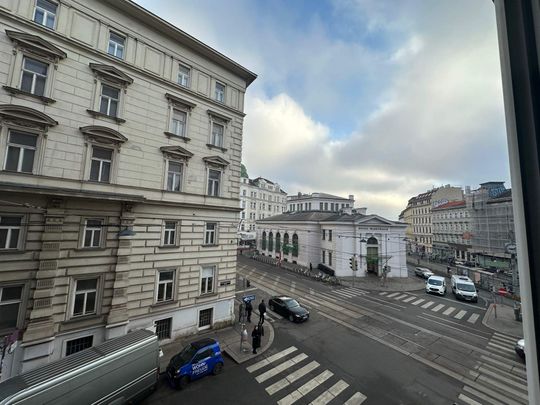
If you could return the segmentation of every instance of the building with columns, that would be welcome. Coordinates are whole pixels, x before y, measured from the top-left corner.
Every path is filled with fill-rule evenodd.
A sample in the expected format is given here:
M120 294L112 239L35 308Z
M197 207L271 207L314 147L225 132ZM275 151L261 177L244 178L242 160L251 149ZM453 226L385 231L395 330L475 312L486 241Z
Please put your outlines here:
M242 209L239 227L239 231L256 232L256 221L267 217L276 215L285 211L287 194L283 191L278 183L269 180L262 177L258 177L254 179L250 179L247 177L241 177L240 190L240 206Z
M300 192L296 195L291 195L287 196L287 211L290 212L315 211L338 212L342 209L347 208L354 208L354 196L350 195L346 198L341 197L325 193L317 192L310 194L304 194Z
M309 267L310 263L315 269L320 264L334 271L337 277L352 276L362 277L371 276L380 276L384 268L388 269L387 277L407 277L405 232L407 225L400 222L391 221L374 214L367 215L365 208L357 209L346 208L337 212L311 211L288 212L272 217L257 221L257 246L261 254L279 258L284 261L300 264ZM353 271L350 266L351 256L357 260L359 270Z
M1 2L0 65L0 261L0 340L2 344L2 380L136 329L154 328L161 342L230 324L234 318L236 255L236 235L239 216L240 173L245 91L257 76L234 61L130 1L87 1L22 0Z

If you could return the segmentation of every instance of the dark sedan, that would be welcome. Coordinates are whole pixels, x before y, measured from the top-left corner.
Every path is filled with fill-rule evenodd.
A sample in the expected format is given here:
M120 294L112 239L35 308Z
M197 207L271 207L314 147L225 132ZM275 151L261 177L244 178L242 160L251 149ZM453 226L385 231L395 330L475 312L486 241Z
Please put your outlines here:
M294 299L286 296L275 296L270 299L268 303L269 309L287 318L293 322L301 322L305 321L309 319L309 311L306 309L300 306L298 302Z

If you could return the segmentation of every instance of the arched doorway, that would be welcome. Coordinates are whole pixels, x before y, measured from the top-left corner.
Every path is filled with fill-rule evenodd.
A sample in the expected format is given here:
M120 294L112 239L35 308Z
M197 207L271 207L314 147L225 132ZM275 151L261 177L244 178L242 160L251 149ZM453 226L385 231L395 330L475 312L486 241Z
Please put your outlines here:
M375 237L371 237L367 240L366 247L367 251L366 252L366 265L368 273L373 273L378 275L379 263L379 252L378 241Z
M263 231L262 236L261 246L261 250L266 250L267 242L267 236L265 231Z
M283 239L283 253L284 255L288 255L290 250L289 245L289 237L288 233L285 233Z
M298 257L298 249L299 251L298 244L298 235L295 233L292 238L292 256L294 257Z
M268 241L268 251L271 252L272 252L274 248L273 241L273 233L271 232L269 232Z
M281 236L279 232L277 234L276 232L275 243L275 252L277 253L281 252Z

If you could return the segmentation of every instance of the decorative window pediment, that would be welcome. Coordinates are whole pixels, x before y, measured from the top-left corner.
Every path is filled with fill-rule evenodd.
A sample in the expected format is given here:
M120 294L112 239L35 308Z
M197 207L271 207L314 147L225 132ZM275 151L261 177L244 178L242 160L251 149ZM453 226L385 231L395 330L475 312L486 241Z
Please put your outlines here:
M124 143L128 140L124 135L113 129L103 126L87 126L78 128L84 135L86 139L103 144L120 145Z
M203 159L207 164L220 167L225 167L229 165L229 162L226 160L218 156L213 156L209 157L204 157Z
M193 155L194 154L190 152L183 148L179 146L165 146L160 148L161 152L167 157L174 159L186 160L190 159Z
M60 59L66 58L67 54L59 48L53 45L49 42L36 35L8 30L6 30L6 34L19 48L50 59L56 62Z
M88 64L95 75L108 81L121 84L122 86L126 86L134 82L132 78L113 66L101 64L93 63Z
M231 117L229 117L213 110L209 109L208 108L207 112L213 119L217 119L218 121L222 121L225 123L229 123L227 122L231 121Z
M168 99L169 103L170 103L176 106L185 108L190 110L194 108L196 104L192 102L182 98L166 92L165 97Z
M45 131L50 127L58 125L58 122L47 115L37 110L24 106L9 104L0 105L0 116L4 122L15 124L20 126L38 129Z

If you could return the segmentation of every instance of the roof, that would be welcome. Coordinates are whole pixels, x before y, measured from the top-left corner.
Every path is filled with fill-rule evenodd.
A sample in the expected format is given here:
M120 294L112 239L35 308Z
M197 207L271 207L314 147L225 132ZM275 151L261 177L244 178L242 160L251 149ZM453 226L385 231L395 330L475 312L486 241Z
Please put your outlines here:
M459 200L457 201L451 201L447 203L441 205L437 207L432 209L432 211L448 209L459 208L464 207L466 206L466 202L463 200Z
M384 220L388 225L408 225L399 221L394 221L386 219L374 214L364 215L366 214L355 213L351 214L319 211L300 211L298 212L288 212L256 221L257 223L272 222L287 222L291 221L300 222L331 222L354 223L361 219L365 219L369 220L370 218L377 219L383 223Z
M334 195L326 193L318 192L314 192L310 194L304 194L300 193L297 195L292 195L288 196L288 199L291 200L305 199L314 198L321 198L336 199L346 201L352 201L348 198Z
M487 204L491 204L506 201L510 201L512 200L512 196L511 189L507 189L499 195L487 201Z

